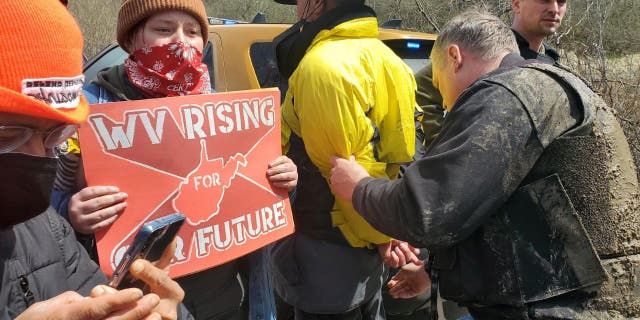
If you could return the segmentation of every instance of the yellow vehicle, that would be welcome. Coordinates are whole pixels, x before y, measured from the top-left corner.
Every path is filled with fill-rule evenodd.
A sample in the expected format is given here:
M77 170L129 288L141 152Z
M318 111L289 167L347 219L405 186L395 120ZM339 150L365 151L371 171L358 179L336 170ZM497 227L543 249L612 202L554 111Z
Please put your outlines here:
M291 26L289 24L242 23L234 20L210 18L210 23L217 23L209 25L209 42L203 51L203 61L208 65L213 87L218 92L254 89L279 86L280 80L276 64L272 42L275 37ZM431 34L384 28L380 28L380 39L397 54L415 71L422 67L427 61L436 36ZM86 85L95 79L98 72L106 68L123 63L127 55L116 43L107 47L88 62L84 69Z

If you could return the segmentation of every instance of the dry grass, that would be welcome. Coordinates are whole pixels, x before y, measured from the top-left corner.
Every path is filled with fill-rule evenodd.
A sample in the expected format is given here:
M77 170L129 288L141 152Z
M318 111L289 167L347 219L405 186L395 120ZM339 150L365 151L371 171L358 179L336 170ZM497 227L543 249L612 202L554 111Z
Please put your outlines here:
M69 9L78 22L83 32L85 45L84 52L87 57L92 57L108 44L115 42L116 34L116 22L117 12L120 4L120 0L82 0L78 1L69 1Z

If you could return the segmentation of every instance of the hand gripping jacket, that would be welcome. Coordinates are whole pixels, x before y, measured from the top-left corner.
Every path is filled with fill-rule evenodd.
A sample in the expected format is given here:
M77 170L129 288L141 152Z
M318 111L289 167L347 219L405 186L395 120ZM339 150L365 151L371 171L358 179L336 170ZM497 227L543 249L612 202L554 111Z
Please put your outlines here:
M520 306L577 290L598 288L607 278L601 259L631 252L637 253L638 229L638 182L628 145L611 109L576 76L564 70L541 64L528 64L522 68L537 70L528 74L535 83L544 83L548 75L562 85L573 103L581 105L583 122L566 132L560 132L550 119L561 119L560 111L540 108L540 93L520 90L514 77L519 76L518 72L504 72L485 79L507 88L520 98L544 147L543 153L522 183L500 210L485 225L482 235L472 237L453 247L434 253L434 269L438 270L441 282L441 293L444 298L475 305L505 305Z

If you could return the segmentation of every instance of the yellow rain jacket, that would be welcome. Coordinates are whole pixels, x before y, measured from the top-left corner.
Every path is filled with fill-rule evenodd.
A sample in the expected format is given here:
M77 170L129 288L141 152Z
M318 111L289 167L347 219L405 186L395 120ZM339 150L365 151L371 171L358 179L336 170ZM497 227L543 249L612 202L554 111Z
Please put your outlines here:
M297 68L289 79L289 87L282 108L282 135L284 152L288 150L290 137L292 132L302 139L308 156L328 182L332 156L347 158L354 155L358 163L365 167L371 176L396 179L400 163L410 162L414 153L415 143L414 112L416 108L415 95L416 85L412 71L398 56L378 39L378 27L376 18L370 17L347 21L329 30L323 30L314 39ZM340 230L352 247L364 247L389 242L391 238L377 231L356 212L349 201L336 198L331 215L332 224ZM375 131L379 131L380 141L372 142Z

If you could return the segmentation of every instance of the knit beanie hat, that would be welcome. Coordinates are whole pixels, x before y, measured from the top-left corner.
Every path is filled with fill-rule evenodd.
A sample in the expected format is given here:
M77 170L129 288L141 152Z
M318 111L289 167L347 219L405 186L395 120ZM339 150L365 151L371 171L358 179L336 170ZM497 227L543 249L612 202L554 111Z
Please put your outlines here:
M120 46L126 51L128 51L127 45L131 35L132 29L136 27L140 22L162 11L171 10L177 10L186 12L195 18L200 24L203 40L206 45L208 37L208 21L204 5L202 0L123 0L118 14L117 29L117 40Z
M82 74L82 56L83 40L81 32L73 17L59 1L41 1L3 0L0 12L0 42L2 46L0 53L0 112L6 112L56 120L67 123L80 123L86 119L88 112L87 100L81 95L84 78Z

